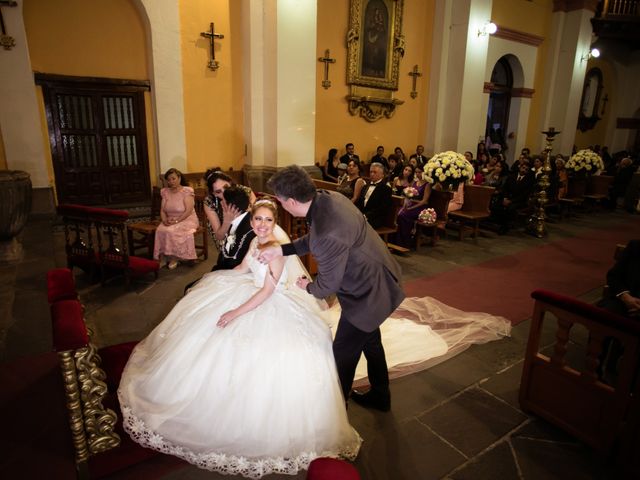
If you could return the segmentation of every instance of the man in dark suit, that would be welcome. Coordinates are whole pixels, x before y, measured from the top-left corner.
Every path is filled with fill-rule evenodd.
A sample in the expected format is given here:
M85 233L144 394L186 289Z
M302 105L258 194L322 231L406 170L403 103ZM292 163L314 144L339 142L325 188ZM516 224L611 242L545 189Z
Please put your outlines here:
M607 275L608 295L599 302L599 306L618 314L625 316L640 318L640 239L630 241L620 255L614 266L608 271Z
M531 171L527 162L520 164L517 174L513 174L507 178L501 192L498 192L498 200L492 208L492 216L499 225L499 229L498 233L503 234L507 233L519 210L526 208L535 185L535 179Z
M379 163L383 165L387 170L388 166L388 162L385 156L384 155L384 148L382 145L378 145L376 152L376 155L371 158L370 162L371 164L375 163Z
M365 216L372 228L376 229L382 226L390 211L393 207L392 202L392 191L385 181L385 169L381 163L376 162L371 164L370 169L370 181L368 185L363 188L356 204L358 208Z
M423 154L424 150L424 146L419 144L416 148L416 153L411 155L409 159L409 161L414 158L416 159L416 163L418 167L423 167L427 160L427 159Z
M223 197L226 204L235 206L240 213L231 223L225 237L216 262L211 271L232 269L241 263L248 250L249 246L255 235L250 223L250 213L248 212L249 202L249 197L247 193L243 188L234 185L226 188L223 193ZM199 279L185 285L184 294L199 281Z
M385 411L390 410L390 395L387 365L379 326L395 310L405 297L400 284L401 269L389 253L384 243L349 199L339 193L316 189L309 175L299 166L291 165L274 174L267 184L275 193L283 208L296 217L305 217L309 225L308 233L291 244L268 247L262 250L258 257L265 264L280 255L304 255L311 252L317 262L318 272L315 282L301 276L295 284L317 298L324 298L335 293L340 303L342 312L333 344L333 351L344 396L348 400L360 354L364 353L368 366L368 375L371 388L367 393L353 392L352 399L362 405Z
M358 155L354 153L355 148L353 143L347 143L345 146L346 153L340 157L340 162L346 164L353 160L359 163L360 159Z

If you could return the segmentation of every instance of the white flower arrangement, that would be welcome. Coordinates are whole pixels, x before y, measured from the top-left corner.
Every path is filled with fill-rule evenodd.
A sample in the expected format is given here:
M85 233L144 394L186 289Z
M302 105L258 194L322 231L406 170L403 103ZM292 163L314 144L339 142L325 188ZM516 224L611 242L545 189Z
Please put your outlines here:
M446 187L450 186L455 187L462 182L467 182L473 179L475 173L473 165L460 153L452 151L447 151L436 154L426 162L424 169L424 178L430 183L439 183Z
M584 171L587 173L595 173L604 169L604 164L600 155L589 149L580 150L570 157L570 159L566 162L565 167L567 170L571 170L575 172Z
M419 214L418 219L421 223L425 223L430 224L435 223L437 218L437 214L433 208L427 208L422 210Z

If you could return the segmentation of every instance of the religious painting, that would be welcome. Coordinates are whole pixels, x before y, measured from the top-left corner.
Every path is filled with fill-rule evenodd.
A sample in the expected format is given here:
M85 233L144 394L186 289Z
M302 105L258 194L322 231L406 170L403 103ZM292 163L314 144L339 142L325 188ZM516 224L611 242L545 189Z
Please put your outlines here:
M398 90L399 62L404 53L404 38L402 34L402 14L403 0L351 0L349 28L347 37L348 59L347 84L391 90Z
M592 129L600 118L598 114L601 92L603 88L603 79L601 69L592 67L586 75L580 109L578 123L578 127L582 132Z

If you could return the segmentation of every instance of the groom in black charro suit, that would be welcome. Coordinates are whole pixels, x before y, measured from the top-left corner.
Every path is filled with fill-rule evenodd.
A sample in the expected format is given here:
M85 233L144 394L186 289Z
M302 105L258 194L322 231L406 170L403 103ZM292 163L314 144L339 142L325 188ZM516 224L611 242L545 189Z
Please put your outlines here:
M268 182L284 209L296 217L305 217L309 225L309 233L290 244L268 247L261 251L257 259L266 264L277 256L296 254L301 256L311 252L318 264L318 274L314 282L303 276L295 284L317 298L324 298L335 293L340 303L342 312L333 344L333 351L344 398L348 400L361 352L365 354L371 390L366 393L355 392L350 396L359 404L385 411L390 410L390 395L387 365L379 327L398 306L405 297L400 284L401 268L391 256L385 244L350 200L339 193L316 189L309 175L300 166L292 165L277 172Z
M249 197L244 189L237 186L230 186L224 190L223 196L226 203L235 206L239 212L243 212L232 221L226 234L216 262L211 271L232 269L241 263L248 250L249 246L255 235L250 223L250 213L248 212L249 202ZM200 280L200 278L186 285L184 289L184 294Z

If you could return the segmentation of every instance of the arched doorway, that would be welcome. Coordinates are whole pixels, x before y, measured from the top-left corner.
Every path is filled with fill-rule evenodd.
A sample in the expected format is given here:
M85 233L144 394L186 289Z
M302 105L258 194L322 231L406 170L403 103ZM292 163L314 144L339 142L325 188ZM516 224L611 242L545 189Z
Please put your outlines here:
M506 147L506 143L505 132L509 123L509 113L510 109L513 85L513 72L507 57L503 56L498 61L492 71L490 83L491 83L486 125L485 132L485 137L492 145L489 149L491 153L495 153L504 151Z

